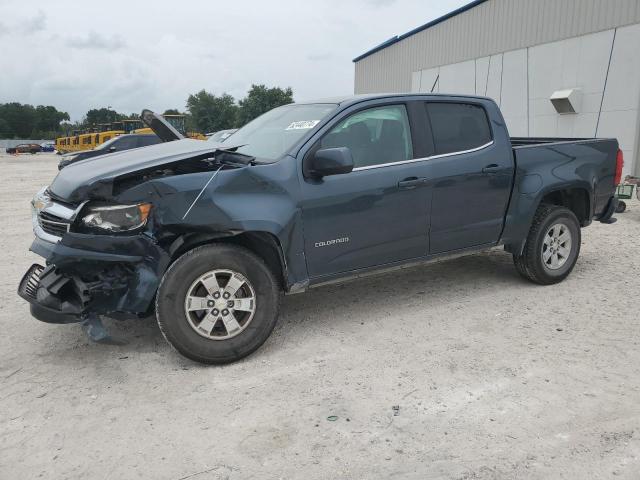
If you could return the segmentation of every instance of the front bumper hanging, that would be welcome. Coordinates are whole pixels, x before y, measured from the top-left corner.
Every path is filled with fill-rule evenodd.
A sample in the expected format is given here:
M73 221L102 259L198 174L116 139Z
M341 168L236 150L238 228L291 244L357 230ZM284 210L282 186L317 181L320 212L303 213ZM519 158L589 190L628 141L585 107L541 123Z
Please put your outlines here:
M72 323L81 322L90 315L104 316L119 319L138 318L149 314L159 282L169 263L170 256L150 238L143 235L117 237L113 236L68 233L58 242L52 243L36 237L30 250L46 259L47 267L35 264L30 267L19 284L18 295L30 303L31 313L35 318L48 323Z
M81 315L89 300L87 291L67 278L55 272L55 266L44 267L38 264L34 264L27 270L20 283L18 289L19 296L29 302L32 316L44 322L60 324L75 323L82 321Z

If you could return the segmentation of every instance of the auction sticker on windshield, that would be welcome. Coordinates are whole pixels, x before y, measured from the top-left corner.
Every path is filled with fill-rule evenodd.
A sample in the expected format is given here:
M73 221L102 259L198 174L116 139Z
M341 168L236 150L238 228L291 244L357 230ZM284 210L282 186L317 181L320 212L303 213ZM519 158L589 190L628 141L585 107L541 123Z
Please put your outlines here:
M291 123L285 130L306 129L310 129L316 126L320 121L321 120L308 120L306 121L296 121Z

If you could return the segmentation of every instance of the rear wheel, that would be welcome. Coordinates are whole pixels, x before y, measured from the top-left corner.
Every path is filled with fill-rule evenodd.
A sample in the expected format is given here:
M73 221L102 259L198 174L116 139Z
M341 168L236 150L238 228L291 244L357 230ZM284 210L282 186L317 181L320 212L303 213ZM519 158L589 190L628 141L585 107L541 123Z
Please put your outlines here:
M158 291L156 303L156 315L161 331L169 343L185 356L198 362L216 364L228 363L249 355L264 343L276 324L280 295L278 282L264 261L248 250L238 246L218 244L199 247L186 253L172 264L164 276Z
M626 209L626 202L619 200L615 210L617 214L618 213L623 213Z
M574 267L579 255L581 238L580 224L574 213L564 207L542 204L536 212L522 255L514 255L514 263L518 272L524 277L533 282L544 285L548 285L558 283L568 276Z

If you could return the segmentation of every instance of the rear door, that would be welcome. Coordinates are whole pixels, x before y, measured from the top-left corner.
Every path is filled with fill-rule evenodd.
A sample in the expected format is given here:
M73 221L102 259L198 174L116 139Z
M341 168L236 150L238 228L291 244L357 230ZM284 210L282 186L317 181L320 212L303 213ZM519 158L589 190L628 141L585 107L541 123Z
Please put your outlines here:
M514 169L512 152L504 125L492 124L482 100L456 100L452 101L427 101L425 106L436 152L430 161L433 190L430 232L430 255L498 242L502 230L504 217L510 194ZM495 134L499 134L498 142Z
M302 178L302 204L305 252L309 277L316 278L426 256L428 249L428 221L429 199L426 175L427 162L417 160L416 144L412 142L411 129L416 127L410 122L406 102L357 108L344 114L328 127L307 155L320 148L348 147L353 155L355 167L351 173L326 177L321 180Z

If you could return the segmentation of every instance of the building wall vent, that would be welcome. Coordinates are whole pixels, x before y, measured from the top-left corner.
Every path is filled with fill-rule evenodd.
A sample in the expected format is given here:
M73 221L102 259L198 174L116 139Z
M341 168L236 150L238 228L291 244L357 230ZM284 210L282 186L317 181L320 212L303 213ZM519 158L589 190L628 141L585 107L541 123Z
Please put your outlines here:
M579 112L581 104L582 96L581 91L576 88L568 89L556 91L551 95L550 100L558 114L574 114Z

